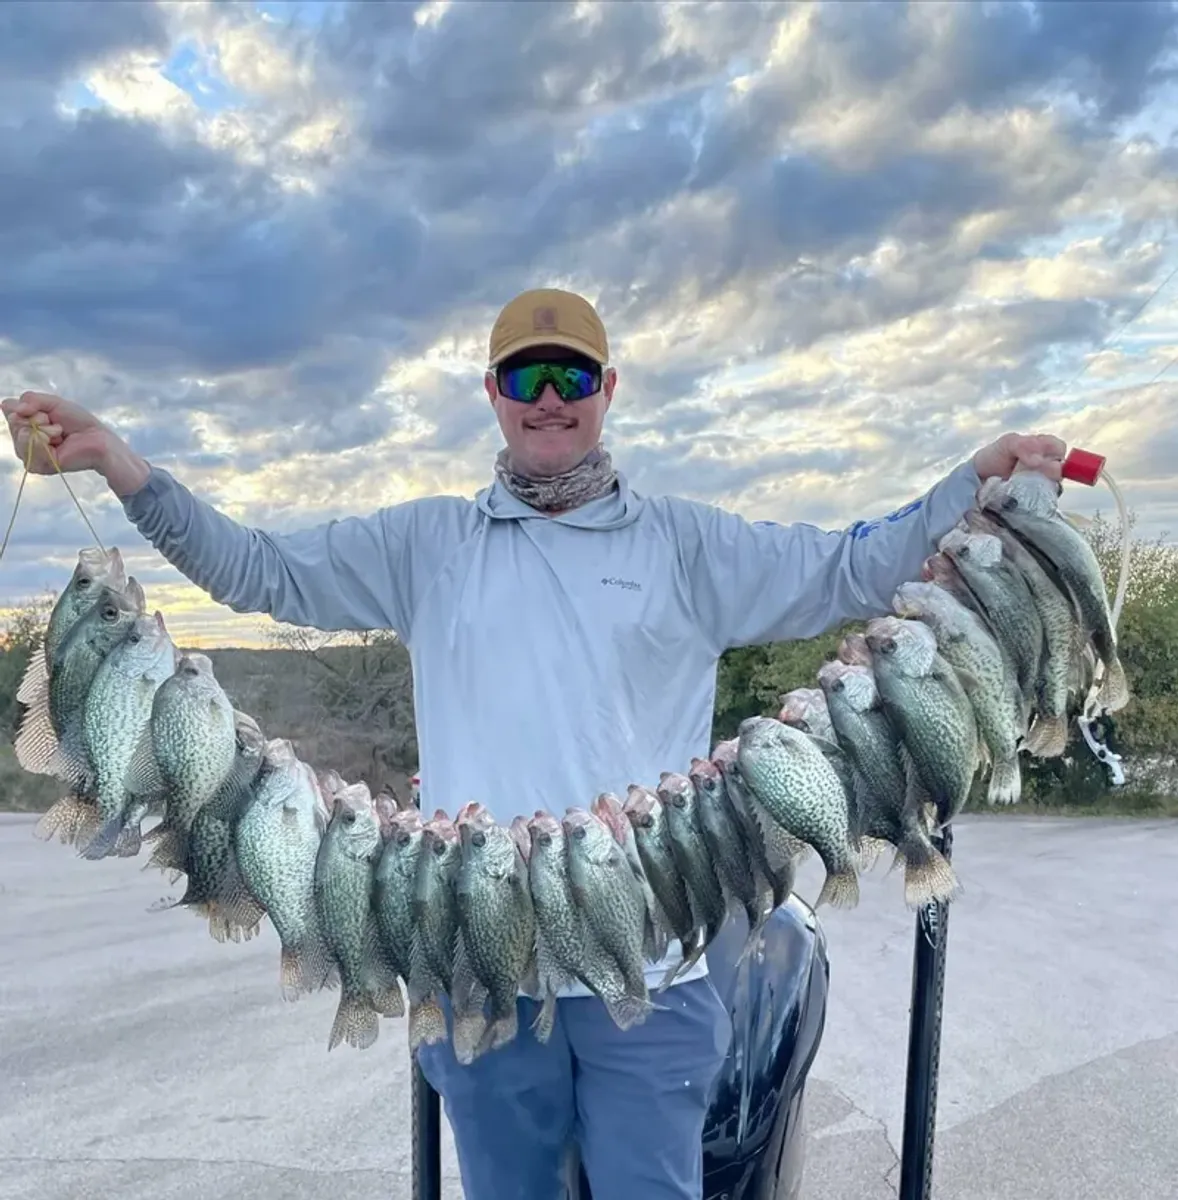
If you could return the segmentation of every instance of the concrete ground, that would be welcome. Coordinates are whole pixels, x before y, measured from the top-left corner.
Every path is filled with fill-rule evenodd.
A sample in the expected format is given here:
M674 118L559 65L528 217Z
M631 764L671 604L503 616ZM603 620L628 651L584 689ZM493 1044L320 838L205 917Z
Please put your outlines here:
M133 862L84 863L63 846L35 841L30 818L0 816L0 1199L58 1200L117 1195L122 1200L187 1200L225 1193L260 1200L363 1200L407 1197L411 1170L407 1060L403 1024L389 1020L373 1050L325 1052L334 1004L325 994L286 1005L278 994L277 941L270 928L249 945L218 945L186 911L147 912L152 900L174 893L163 878ZM967 890L951 914L935 1186L936 1200L1178 1200L1178 823L1001 817L963 820L956 831L955 862ZM828 1023L809 1091L806 1200L882 1200L895 1195L901 1126L913 924L900 899L900 881L881 866L865 878L858 910L820 913L830 941L832 992ZM461 1196L448 1131L443 1145L448 1200ZM798 891L812 901L822 874L812 861L804 867Z

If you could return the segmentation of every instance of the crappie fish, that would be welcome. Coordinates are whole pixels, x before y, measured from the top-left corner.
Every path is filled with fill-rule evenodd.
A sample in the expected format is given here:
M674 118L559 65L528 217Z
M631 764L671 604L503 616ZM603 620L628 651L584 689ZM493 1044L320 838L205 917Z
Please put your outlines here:
M114 853L127 858L138 854L141 843L140 823L147 810L136 805L124 782L140 736L150 720L155 693L174 670L178 654L159 611L153 615L136 618L121 641L112 647L95 672L83 709L83 742L94 781L94 796L102 825L96 834L80 851L82 856L94 861Z
M376 914L372 908L373 872L382 847L378 816L367 784L360 782L342 788L334 795L334 811L318 849L314 874L314 903L324 940L339 970L341 996L328 1041L328 1051L345 1042L360 1050L372 1046L379 1036L379 1016L403 1016L404 1002L397 976L390 971L380 948Z
M848 812L848 800L839 776L809 735L768 717L750 717L741 722L738 733L738 760L741 776L771 818L814 848L826 867L826 876L815 907L825 902L835 907L855 908L859 901L859 887Z
M836 740L827 706L826 698L821 688L797 688L781 697L782 706L777 719L782 722L832 742Z
M269 739L264 750L265 761L234 831L234 851L248 891L266 911L281 941L280 977L284 998L335 985L337 970L323 934L316 907L314 889L316 861L327 820L313 772L297 758L289 739Z
M597 990L613 1022L624 1031L643 1021L655 1007L650 1000L644 974L643 951L645 904L643 893L621 846L609 828L591 812L570 806L563 818L570 885L573 901L583 917L585 972L594 979Z
M411 970L409 981L409 1045L412 1053L420 1045L442 1041L446 1036L445 1014L439 1003L440 997L451 993L459 927L456 887L462 856L458 830L444 811L439 808L423 828L423 845L411 903L414 927Z
M528 868L516 838L508 828L498 825L482 805L467 806L457 822L461 843L462 858L456 884L459 936L451 994L454 1017L453 1044L456 1059L464 1064L513 1040L518 1032L517 1001L519 990L534 963L535 917L528 882Z
M157 843L148 865L183 873L188 859L189 830L199 809L213 797L232 769L236 752L236 730L233 706L214 674L211 660L204 654L190 653L181 658L174 673L156 692L151 719L142 737L129 772L129 788L143 796L163 796L164 819L144 838ZM313 773L311 783L318 790Z
M1082 660L1086 642L1077 615L1067 591L1051 577L1036 557L1013 532L983 510L970 509L965 518L966 528L971 532L996 536L1002 544L1003 552L1024 578L1039 611L1043 625L1045 646L1034 696L1035 708L1034 720L1022 743L1028 751L1038 757L1059 757L1066 748L1069 732L1069 701L1071 693L1086 694L1087 688L1082 685Z
M622 848L627 861L643 895L645 912L644 923L644 953L649 961L656 962L663 958L667 950L667 935L671 930L668 919L661 911L656 897L646 876L638 850L634 830L625 813L621 802L613 793L605 792L599 794L589 810L606 825Z
M666 816L674 860L686 884L695 927L703 930L702 945L705 949L715 938L726 920L728 905L709 853L700 816L699 801L694 784L686 775L664 771L655 790Z
M988 535L967 533L959 527L951 530L940 540L939 549L953 564L991 630L1012 659L1020 692L1028 704L1033 701L1046 647L1042 619L1025 579L1005 556L999 539Z
M557 994L578 978L592 989L595 983L585 980L585 918L573 899L568 867L568 857L564 827L552 814L538 809L527 825L531 844L528 859L529 890L532 897L536 928L537 993L542 1005L531 1028L539 1042L546 1043L550 1038L555 1019Z
M412 950L414 930L412 908L415 882L424 847L424 825L419 810L414 807L394 814L389 818L387 834L374 873L373 902L382 951L389 968L408 985L412 966Z
M85 748L83 730L86 698L101 662L143 612L143 592L132 578L122 594L102 585L97 589L96 603L75 622L61 646L51 671L43 703L27 711L15 747L20 764L34 773L54 774L68 783L71 792L54 803L35 827L34 834L45 841L56 833L61 841L85 844L97 833L100 817L93 795L94 777Z
M213 797L197 811L190 830L186 867L187 887L177 906L189 907L195 914L207 918L210 935L219 942L250 940L259 929L266 912L249 891L241 872L234 848L234 830L263 771L272 769L264 757L266 738L252 715L235 711L235 754L233 766Z
M1014 532L1067 589L1073 599L1086 632L1106 672L1096 701L1106 712L1117 712L1129 702L1129 691L1124 669L1119 657L1108 597L1099 563L1088 540L1060 516L1057 505L1058 485L1038 471L1016 471L1008 480L988 479L979 492L978 505Z
M678 972L690 969L704 951L704 943L699 933L687 886L675 858L668 818L662 802L654 791L640 785L630 784L623 810L633 830L640 860L666 928L679 941L684 961L672 967L661 982L660 989L668 985Z
M938 652L935 634L921 622L893 616L874 618L867 624L865 636L872 653L876 683L890 719L906 749L936 814L935 823L938 828L951 821L963 807L979 764L979 735L972 705L955 671Z
M818 681L827 695L830 715L839 741L854 766L865 835L896 846L896 863L903 861L905 869L905 903L916 908L932 899L948 899L957 891L957 881L951 867L931 841L924 827L919 795L910 785L911 767L883 705L871 667L832 660L819 668Z
M932 630L939 652L961 678L972 680L966 691L992 764L988 793L989 803L1017 803L1021 795L1021 774L1018 756L1020 740L1026 732L1023 700L1007 657L982 620L936 584L924 582L907 582L896 591L892 606L898 616L919 620Z
M16 695L17 701L31 708L46 693L50 669L66 636L78 619L95 604L100 587L105 586L116 592L125 592L127 585L127 576L121 554L117 548L107 551L96 548L81 549L70 579L52 609L43 641L32 653Z
M727 900L740 906L748 919L750 943L759 933L772 908L772 890L758 871L747 843L746 831L729 799L719 768L709 760L696 757L691 760L688 775L696 790L700 824L710 859Z
M746 833L746 843L754 857L758 869L771 888L773 908L777 908L788 898L796 879L796 865L812 852L811 847L794 836L772 819L742 780L738 760L738 739L734 738L718 743L713 749L711 760L720 772L732 808L740 818Z

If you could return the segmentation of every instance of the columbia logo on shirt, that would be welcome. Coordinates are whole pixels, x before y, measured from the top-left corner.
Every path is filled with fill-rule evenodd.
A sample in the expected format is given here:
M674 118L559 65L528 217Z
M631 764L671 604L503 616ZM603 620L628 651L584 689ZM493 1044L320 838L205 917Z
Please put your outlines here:
M603 586L618 587L628 590L641 591L643 586L638 582L624 579L617 577L604 577L600 580Z

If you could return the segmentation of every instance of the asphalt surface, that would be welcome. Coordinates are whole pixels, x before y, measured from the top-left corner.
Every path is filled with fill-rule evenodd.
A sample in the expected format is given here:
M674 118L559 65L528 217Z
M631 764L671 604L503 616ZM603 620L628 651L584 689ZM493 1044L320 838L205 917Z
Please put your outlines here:
M153 900L177 893L139 861L84 863L63 846L33 839L31 818L0 816L0 1199L70 1200L82 1196L118 1196L122 1200L184 1200L229 1193L257 1200L365 1200L407 1197L411 1175L407 1057L403 1024L387 1020L376 1048L325 1052L334 1006L328 995L286 1004L278 994L277 940L269 927L251 944L220 945L185 911L148 912ZM954 859L966 888L951 918L935 1182L936 1200L1178 1200L1178 822L1003 818L965 819L958 825ZM913 925L900 900L900 880L877 865L854 912L822 911L833 967L828 1024L808 1090L806 1200L884 1200L897 1194ZM461 1196L449 1130L443 1130L447 1200ZM812 860L803 869L798 892L812 901L822 873Z

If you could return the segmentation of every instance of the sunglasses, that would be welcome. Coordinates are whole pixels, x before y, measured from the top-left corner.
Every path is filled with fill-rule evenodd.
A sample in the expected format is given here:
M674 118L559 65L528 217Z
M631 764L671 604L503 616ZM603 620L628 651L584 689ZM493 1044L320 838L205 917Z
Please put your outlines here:
M586 398L596 393L601 387L601 370L599 366L563 361L542 361L511 365L500 365L496 372L496 383L501 394L513 400L529 404L538 401L547 384L551 383L562 400L568 402Z

